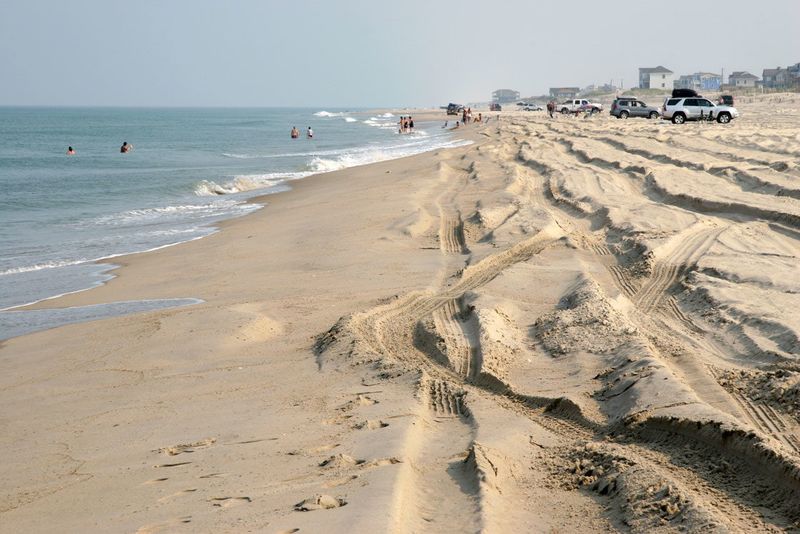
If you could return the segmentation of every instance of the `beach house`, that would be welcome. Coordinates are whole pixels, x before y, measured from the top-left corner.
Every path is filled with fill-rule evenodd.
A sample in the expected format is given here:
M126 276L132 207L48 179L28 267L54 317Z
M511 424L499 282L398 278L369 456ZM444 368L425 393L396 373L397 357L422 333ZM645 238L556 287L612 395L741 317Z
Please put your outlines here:
M697 72L692 74L680 76L674 83L674 88L692 89L698 91L714 91L719 90L722 84L722 78L720 74L705 72Z
M674 88L674 72L662 66L659 66L654 68L639 68L639 88L646 89L661 89L670 90Z
M551 97L558 100L574 98L580 92L580 88L576 87L553 87L548 91Z
M735 71L729 76L728 85L737 88L756 88L756 82L760 79L756 76L746 71Z
M787 88L790 84L790 75L788 69L778 67L774 69L763 69L762 76L762 85L766 88Z
M513 102L519 100L520 96L520 92L510 89L497 89L492 94L492 101L495 103L506 103Z

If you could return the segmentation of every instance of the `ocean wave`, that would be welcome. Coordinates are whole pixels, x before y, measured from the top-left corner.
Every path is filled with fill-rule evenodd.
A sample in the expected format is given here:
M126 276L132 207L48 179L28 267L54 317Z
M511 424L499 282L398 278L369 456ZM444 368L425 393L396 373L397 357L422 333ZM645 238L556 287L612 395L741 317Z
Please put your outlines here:
M387 112L379 116L385 118L391 118L395 117L395 115Z
M340 154L347 149L333 149L331 150L323 150L304 152L278 153L279 154L246 154L226 153L222 153L222 156L235 159L273 159L297 157L303 157Z
M312 115L319 117L340 117L345 116L345 113L341 112L337 112L319 111L320 112L316 112Z
M349 123L357 122L357 119L356 119L352 117L346 116L348 117L344 117L344 120Z
M312 174L311 172L286 172L282 173L276 173L258 174L237 176L222 185L210 180L204 180L200 182L195 186L194 193L198 196L214 196L241 193L275 186L287 181L299 179Z
M468 140L447 140L445 141L421 142L411 142L400 145L385 147L374 147L356 150L342 155L334 159L316 157L311 160L309 167L314 173L330 172L348 168L410 156L433 150L444 148L451 148L473 144Z
M114 214L97 217L88 222L92 226L124 226L153 221L164 221L170 219L182 218L188 216L195 218L213 216L239 210L242 203L231 200L229 201L221 201L203 204L187 204L130 210Z
M25 273L46 269L49 269L77 265L88 262L84 259L74 260L52 261L44 262L28 266L25 266L10 268L0 272L0 276Z

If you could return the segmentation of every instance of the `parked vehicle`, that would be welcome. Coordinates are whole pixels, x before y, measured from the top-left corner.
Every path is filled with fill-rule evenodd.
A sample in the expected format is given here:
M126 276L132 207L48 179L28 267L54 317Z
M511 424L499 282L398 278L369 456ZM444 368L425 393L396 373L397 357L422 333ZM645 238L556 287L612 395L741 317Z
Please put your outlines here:
M557 109L563 114L573 113L581 111L589 111L593 113L602 111L602 104L593 103L585 99L571 99L573 100L568 100L558 105Z
M706 98L699 97L697 98L669 98L665 100L662 110L662 118L670 120L676 124L681 124L687 121L698 120L716 120L720 123L727 123L740 115L735 107L723 105L716 105Z
M728 106L734 106L734 97L731 95L721 95L719 99L718 104L720 104Z
M497 103L491 103L489 107L489 110L492 111L501 111L502 109L501 105Z
M644 117L650 119L656 119L660 117L660 111L655 107L649 106L643 102L635 99L625 98L616 98L613 102L609 113L619 119L626 119L629 117Z
M543 111L543 107L539 105L529 105L527 106L522 108L523 111Z
M446 109L447 109L447 115L458 115L465 109L463 105L456 104L452 103L449 103Z

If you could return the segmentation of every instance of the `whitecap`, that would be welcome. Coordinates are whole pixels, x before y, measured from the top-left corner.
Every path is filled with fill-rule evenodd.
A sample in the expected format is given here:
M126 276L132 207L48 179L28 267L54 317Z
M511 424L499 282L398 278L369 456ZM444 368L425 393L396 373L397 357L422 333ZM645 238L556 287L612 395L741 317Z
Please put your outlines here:
M299 179L308 176L311 172L285 172L283 173L274 173L258 174L235 176L230 181L220 184L210 180L203 180L196 185L194 191L197 196L213 196L239 193L276 186L281 184L286 181Z

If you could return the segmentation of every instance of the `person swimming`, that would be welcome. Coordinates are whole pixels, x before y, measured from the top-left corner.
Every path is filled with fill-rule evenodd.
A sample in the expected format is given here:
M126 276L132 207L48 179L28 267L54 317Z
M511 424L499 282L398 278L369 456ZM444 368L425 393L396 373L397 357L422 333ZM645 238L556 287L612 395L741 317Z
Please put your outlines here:
M129 144L125 141L120 148L120 153L127 153L133 150L133 145Z
M69 156L74 155L76 154L75 149L74 151L73 147L69 146L66 154Z
M309 139L313 138L313 131L311 127L309 126L307 130L307 138Z
M292 139L296 139L299 138L299 130L295 127L293 125L293 127L290 134Z

